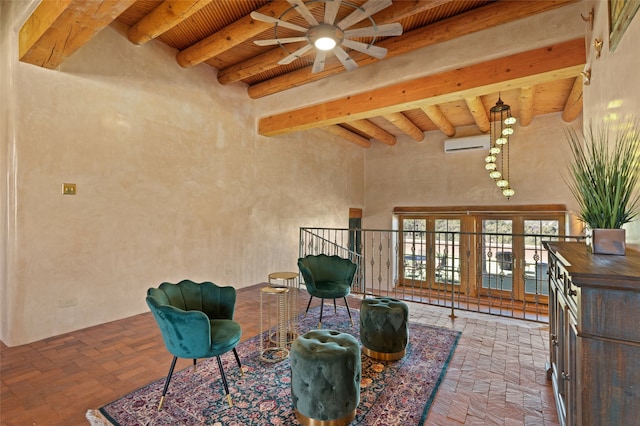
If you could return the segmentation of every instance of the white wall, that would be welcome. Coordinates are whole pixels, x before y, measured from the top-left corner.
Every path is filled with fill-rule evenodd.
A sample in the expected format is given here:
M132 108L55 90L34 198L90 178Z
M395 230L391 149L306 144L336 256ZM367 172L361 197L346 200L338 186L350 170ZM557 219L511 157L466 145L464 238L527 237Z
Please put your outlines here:
M17 2L2 10L2 44L10 47L11 55L3 55L2 78L2 153L2 171L9 181L3 187L2 265L1 340L12 346L148 311L144 300L147 287L181 279L208 280L238 288L265 281L269 272L297 269L299 227L306 226L347 227L349 207L363 207L363 149L317 130L275 138L262 138L255 133L255 107L244 86L222 87L217 82L215 70L205 65L186 70L176 65L175 52L157 41L136 47L127 40L124 27L115 22L67 60L58 70L49 70L16 61L18 17L26 17ZM62 196L62 182L77 183L77 196Z

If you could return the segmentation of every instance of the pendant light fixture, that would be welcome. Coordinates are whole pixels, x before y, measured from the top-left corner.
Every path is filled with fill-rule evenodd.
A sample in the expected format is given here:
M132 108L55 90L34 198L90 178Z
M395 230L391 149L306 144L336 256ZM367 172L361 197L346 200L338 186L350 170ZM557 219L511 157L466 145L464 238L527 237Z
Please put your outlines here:
M485 159L485 167L489 174L501 191L503 195L508 199L516 193L511 187L509 180L509 139L513 132L513 125L517 121L511 114L511 108L503 102L500 97L495 106L490 109L490 120L491 124L490 145L489 155Z

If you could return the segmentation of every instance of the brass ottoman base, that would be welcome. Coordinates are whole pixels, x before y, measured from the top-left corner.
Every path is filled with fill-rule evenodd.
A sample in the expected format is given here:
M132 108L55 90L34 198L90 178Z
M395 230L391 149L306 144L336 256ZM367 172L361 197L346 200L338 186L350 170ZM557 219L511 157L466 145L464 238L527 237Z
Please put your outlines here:
M367 348L363 346L362 349L362 353L373 359L385 361L393 361L398 360L404 357L406 353L406 348L401 351L393 353L388 353L378 352Z
M296 409L294 409L295 416L298 421L304 426L345 426L352 422L356 415L356 409L352 412L341 418L332 420L322 420L312 419L302 414Z

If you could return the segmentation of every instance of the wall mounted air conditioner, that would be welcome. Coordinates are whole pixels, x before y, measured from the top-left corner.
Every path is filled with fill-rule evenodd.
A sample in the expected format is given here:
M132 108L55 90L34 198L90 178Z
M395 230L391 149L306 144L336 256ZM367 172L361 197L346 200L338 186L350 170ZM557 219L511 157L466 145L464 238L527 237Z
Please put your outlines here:
M444 140L444 149L445 153L459 152L463 151L476 150L487 150L488 152L490 141L490 137L487 133L483 135L480 135L449 139Z

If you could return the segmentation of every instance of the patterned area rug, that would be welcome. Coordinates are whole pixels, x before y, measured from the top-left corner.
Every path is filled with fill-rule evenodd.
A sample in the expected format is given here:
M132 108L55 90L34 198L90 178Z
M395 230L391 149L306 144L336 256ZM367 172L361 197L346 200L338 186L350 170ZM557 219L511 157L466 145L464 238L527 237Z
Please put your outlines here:
M158 412L157 407L164 383L164 377L97 410L89 410L86 415L92 426L175 425L203 425L226 426L253 425L290 425L299 424L294 416L290 396L290 366L288 358L276 363L268 363L258 359L260 340L257 336L240 344L237 349L245 372L244 378L240 373L232 353L224 354L222 358L234 406L230 408L226 399L215 359L199 360L196 374L190 368L174 373L162 411ZM410 323L407 353L403 359L396 361L375 361L362 354L361 398L353 425L421 425L425 422L429 409L458 341L460 333L449 329ZM339 306L337 314L327 304L323 317L323 329L332 329L350 333L359 339L359 311L351 309L354 321L352 328L346 309ZM299 329L305 331L316 328L319 307L300 320Z

